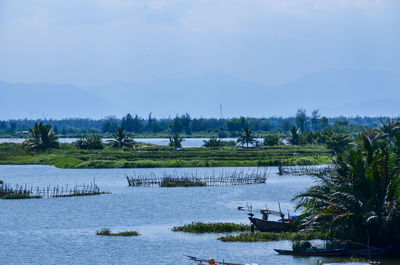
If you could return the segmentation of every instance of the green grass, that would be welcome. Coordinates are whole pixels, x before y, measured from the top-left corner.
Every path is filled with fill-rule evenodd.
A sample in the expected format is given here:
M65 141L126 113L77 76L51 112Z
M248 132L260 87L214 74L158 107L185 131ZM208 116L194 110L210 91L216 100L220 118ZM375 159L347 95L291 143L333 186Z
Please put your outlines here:
M250 226L245 224L225 223L220 222L218 223L212 223L192 222L194 223L184 225L182 226L176 226L172 228L172 231L177 232L199 233L222 233L237 232L250 231Z
M139 236L140 234L138 232L134 231L125 231L116 233L112 233L110 229L106 228L102 228L101 230L97 231L96 230L96 235L105 236Z
M52 150L41 153L35 153L29 152L22 147L22 144L8 143L0 144L0 164L36 164L53 165L60 168L150 168L173 167L222 167L296 165L315 165L332 163L328 156L329 152L323 145L283 146L264 147L254 148L225 147L217 148L185 148L180 151L174 151L170 147L149 145L139 145L134 148L127 148L123 150L115 149L107 146L102 150L84 150L78 149L72 144L62 144L60 149ZM298 153L298 156L293 156L293 153Z
M10 194L6 195L2 197L0 197L0 199L34 199L43 198L40 196L32 196L25 194Z
M245 232L247 233L242 233L235 235L229 235L223 236L218 239L224 242L263 242L276 241L287 240L296 241L302 240L325 239L329 239L327 235L318 233L309 233L287 232L278 233L272 232L259 232L253 233Z

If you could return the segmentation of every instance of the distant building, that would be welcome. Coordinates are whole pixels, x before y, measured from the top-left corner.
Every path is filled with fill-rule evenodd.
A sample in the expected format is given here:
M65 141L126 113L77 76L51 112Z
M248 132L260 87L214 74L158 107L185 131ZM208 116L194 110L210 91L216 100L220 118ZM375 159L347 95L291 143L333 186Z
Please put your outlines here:
M14 136L29 135L29 131L16 131L14 134Z
M109 116L105 116L104 119L107 120L113 119L117 119L117 116L115 115L107 115Z

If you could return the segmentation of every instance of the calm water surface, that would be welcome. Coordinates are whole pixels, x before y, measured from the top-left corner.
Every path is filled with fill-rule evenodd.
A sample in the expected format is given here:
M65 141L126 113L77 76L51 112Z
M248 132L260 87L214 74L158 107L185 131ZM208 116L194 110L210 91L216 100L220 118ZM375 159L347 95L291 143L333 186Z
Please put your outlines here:
M0 179L11 184L25 184L37 186L91 183L94 179L103 190L113 192L108 195L66 198L21 200L0 200L1 217L0 222L0 264L192 264L183 255L192 255L206 258L213 257L217 259L240 263L253 262L260 264L316 264L319 258L299 258L277 255L272 248L292 248L289 241L262 243L226 243L216 240L219 235L211 234L197 235L171 231L171 227L196 221L211 222L219 221L224 222L228 221L248 223L246 212L239 212L234 208L247 202L261 208L266 204L271 208L276 208L279 200L283 209L293 210L290 200L295 194L312 185L312 179L307 176L279 176L275 174L277 168L271 168L267 184L224 187L166 188L140 188L128 187L125 176L141 172L154 172L161 176L163 171L192 172L203 174L219 173L225 170L240 170L240 168L190 168L168 169L60 169L50 166L16 166L0 165ZM114 231L131 230L139 231L142 235L138 237L104 237L96 236L95 231L104 227L110 228Z

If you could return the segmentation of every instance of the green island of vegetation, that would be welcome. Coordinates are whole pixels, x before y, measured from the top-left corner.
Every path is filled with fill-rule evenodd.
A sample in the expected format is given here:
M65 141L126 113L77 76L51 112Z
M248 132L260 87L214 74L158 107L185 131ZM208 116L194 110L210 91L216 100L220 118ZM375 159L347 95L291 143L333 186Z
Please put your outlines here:
M194 181L188 178L176 178L166 177L168 178L163 178L160 185L162 187L200 187L208 185L204 182L200 181Z
M317 145L292 146L288 145L242 149L238 147L206 148L187 148L177 151L165 146L156 146L141 144L137 144L135 149L131 148L117 149L106 145L102 150L95 150L79 149L73 144L65 143L61 143L59 149L46 150L45 152L34 152L24 149L23 144L15 143L2 143L0 146L0 164L34 164L53 165L60 168L149 168L172 167L225 167L248 166L267 166L290 165L318 165L331 163L329 156L329 151L325 146ZM293 157L293 153L299 154Z
M172 228L172 231L177 232L200 233L224 233L237 232L250 231L250 225L243 224L227 223L219 222L215 223L211 223L193 222L194 223L184 225L182 226L176 226Z
M290 165L314 165L327 164L331 162L330 156L332 151L322 144L300 144L296 142L291 145L276 144L264 145L257 145L251 148L243 147L255 144L254 135L250 128L245 128L237 141L241 146L225 143L215 138L205 141L205 147L189 148L181 148L182 138L178 135L170 136L170 146L157 146L149 144L135 143L125 130L119 127L109 144L103 144L100 137L95 135L81 137L74 143L59 143L51 126L40 123L30 129L31 135L24 143L6 143L0 144L0 164L41 164L52 165L62 168L146 168L169 167L218 167L241 166L267 166Z
M311 240L317 239L326 240L331 238L327 234L321 233L313 233L287 232L275 233L277 232L259 232L251 233L248 232L244 233L240 233L236 235L228 235L217 238L224 242L264 242L275 241L288 240L292 241Z
M27 194L8 194L4 196L0 196L0 199L39 199L43 197L41 196L34 196Z
M330 156L339 152L348 145L353 135L380 121L372 118L355 119L331 118L322 117L317 110L308 117L304 109L299 109L294 117L282 118L244 118L218 119L192 118L187 114L166 119L157 119L149 115L147 120L135 115L128 114L121 119L114 118L99 120L80 119L48 120L46 125L42 120L20 120L0 121L0 136L5 137L15 136L28 138L23 144L4 143L0 145L0 164L44 164L64 168L146 168L169 167L218 167L241 166L317 165L331 163ZM149 144L134 143L133 133L138 137L169 137L169 146L156 146ZM201 148L182 148L183 137L202 137L210 137ZM77 141L71 144L60 144L57 137L78 137ZM236 141L221 141L226 137L236 137ZM107 144L102 143L101 138L112 138ZM259 141L256 137L264 137L263 141Z
M110 229L106 228L102 228L101 230L96 231L96 235L103 236L121 236L125 237L130 236L141 236L139 235L141 234L136 231L124 231L116 233L112 233Z
M98 192L80 192L68 194L53 195L52 197L55 198L74 197L87 196L101 195L104 194L111 194L111 192L106 192L100 191Z
M95 120L80 119L60 120L49 120L47 125L40 120L24 120L0 121L0 136L26 137L25 143L0 143L0 164L38 164L53 165L60 168L149 168L172 167L217 167L318 165L331 163L331 157L349 144L353 135L364 129L366 124L375 123L376 119L359 120L355 119L329 119L320 115L318 111L314 111L309 118L304 109L299 109L295 117L285 118L247 118L243 117L228 119L193 119L187 114L170 119L155 119L150 114L148 120L128 114L121 119ZM134 142L133 132L138 137L169 137L169 146L159 146ZM182 148L183 137L199 137L200 135L210 137L202 147ZM78 137L74 143L59 143L58 137ZM236 141L221 141L226 137L236 137ZM103 143L101 138L109 138L108 143ZM262 142L257 138L263 137Z

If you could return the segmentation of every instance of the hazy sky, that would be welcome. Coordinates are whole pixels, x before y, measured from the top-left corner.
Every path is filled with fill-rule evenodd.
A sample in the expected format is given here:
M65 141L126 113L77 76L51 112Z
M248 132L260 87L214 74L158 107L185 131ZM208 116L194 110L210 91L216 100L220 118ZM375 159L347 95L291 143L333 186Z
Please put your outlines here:
M161 78L184 78L216 71L223 71L242 79L267 85L277 85L297 78L305 74L329 68L346 68L377 69L400 73L400 1L396 0L239 0L181 0L129 0L0 0L0 80L11 82L45 82L74 84L79 86L96 85L118 81L130 82L155 80Z

